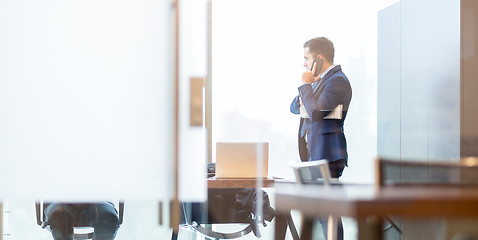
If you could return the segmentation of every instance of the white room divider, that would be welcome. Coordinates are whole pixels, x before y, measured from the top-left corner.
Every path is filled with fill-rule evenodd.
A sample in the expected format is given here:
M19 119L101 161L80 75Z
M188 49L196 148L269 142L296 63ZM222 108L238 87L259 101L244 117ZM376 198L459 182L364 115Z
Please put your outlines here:
M133 1L67 1L53 0L41 1L21 0L0 2L0 104L0 198L45 198L82 201L108 198L165 199L171 198L173 184L174 136L174 86L172 54L172 18L171 1ZM185 181L198 182L206 174L182 175ZM203 191L194 190L195 196L188 195L189 199L204 199L205 185ZM204 136L196 134L195 138L204 142ZM203 161L205 156L199 155L194 161Z

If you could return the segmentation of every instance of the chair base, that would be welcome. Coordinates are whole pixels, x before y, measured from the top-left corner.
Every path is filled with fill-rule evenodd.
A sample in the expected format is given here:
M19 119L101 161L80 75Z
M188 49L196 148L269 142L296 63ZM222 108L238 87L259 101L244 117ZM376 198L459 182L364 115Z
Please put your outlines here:
M251 225L250 224L242 230L236 232L230 233L222 233L213 231L205 228L199 224L195 222L194 221L191 227L195 230L209 237L219 239L232 239L242 237L253 231L253 229Z

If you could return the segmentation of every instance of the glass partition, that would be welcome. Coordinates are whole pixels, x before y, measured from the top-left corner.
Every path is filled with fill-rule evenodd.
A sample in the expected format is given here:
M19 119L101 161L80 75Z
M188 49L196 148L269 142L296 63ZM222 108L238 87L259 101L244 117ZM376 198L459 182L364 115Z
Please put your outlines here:
M0 9L3 19L0 26L2 34L0 41L0 136L1 182L0 193L2 197L41 198L81 200L128 197L143 199L170 198L169 183L171 177L169 167L172 157L172 117L173 105L168 103L173 99L172 82L165 80L170 77L171 65L169 61L168 40L170 25L168 5L164 2L99 1L66 2L53 0L44 2L26 1L2 2Z
M178 119L174 117L176 106L189 110L189 104L181 105L175 101L173 35L175 31L174 1L47 1L39 2L24 0L0 2L0 33L0 129L0 201L3 208L0 224L3 239L52 239L52 233L41 227L52 224L54 217L47 219L53 203L69 204L65 208L75 213L75 220L90 223L91 211L105 207L115 216L106 222L113 224L123 215L123 220L115 239L166 239L171 237L169 202L173 197L174 175L179 174L181 183L196 182L181 185L178 193L182 199L205 200L206 196L204 153L204 135L202 126L193 127L181 120L189 117L186 111L180 111ZM197 38L196 45L183 41L180 47L191 46L196 54L181 63L181 77L178 91L181 104L189 101L189 78L205 76L205 63L199 64L204 57L205 29L196 28L200 34L192 34ZM193 28L191 22L204 27L205 13L193 15L181 15L183 33ZM175 174L173 167L176 144L179 149L183 171ZM173 130L176 123L180 129L179 144L172 140L179 134ZM186 232L182 235L187 239L192 235ZM182 11L186 13L192 9L185 7ZM109 202L100 206L96 203Z

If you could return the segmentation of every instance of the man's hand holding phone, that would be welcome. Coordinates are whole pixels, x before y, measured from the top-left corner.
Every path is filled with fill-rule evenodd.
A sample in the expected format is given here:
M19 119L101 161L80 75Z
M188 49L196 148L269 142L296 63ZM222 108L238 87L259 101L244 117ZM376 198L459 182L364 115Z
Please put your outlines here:
M317 66L317 62L314 61L313 66L311 71L309 70L305 71L302 76L302 82L306 84L310 84L315 82L320 79L320 74L317 74L317 78L315 75Z

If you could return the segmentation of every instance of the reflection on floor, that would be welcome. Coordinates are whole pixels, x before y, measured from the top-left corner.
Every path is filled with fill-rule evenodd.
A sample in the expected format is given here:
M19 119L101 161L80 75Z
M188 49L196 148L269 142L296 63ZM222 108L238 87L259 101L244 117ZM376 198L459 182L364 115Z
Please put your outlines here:
M158 225L158 204L154 202L125 202L124 221L119 230L116 240L165 240L171 238L171 229ZM22 200L18 201L9 200L4 202L4 240L52 240L50 232L39 227L36 223L35 210L35 202ZM349 218L343 218L345 240L352 240L357 238L356 224L354 220ZM178 240L189 240L204 239L200 235L185 229L181 229L179 235ZM261 239L268 240L272 240L274 232L274 221L266 227L260 227L260 231L262 235ZM234 224L226 224L222 225L214 225L212 229L222 232L230 232L237 231L241 226ZM314 227L315 232L314 239L323 239L320 224ZM300 214L297 212L291 212L297 228L300 228ZM254 239L258 239L251 233L239 239L243 240ZM272 190L268 190L272 206L276 205L275 204ZM288 230L287 237L288 240L292 238Z

